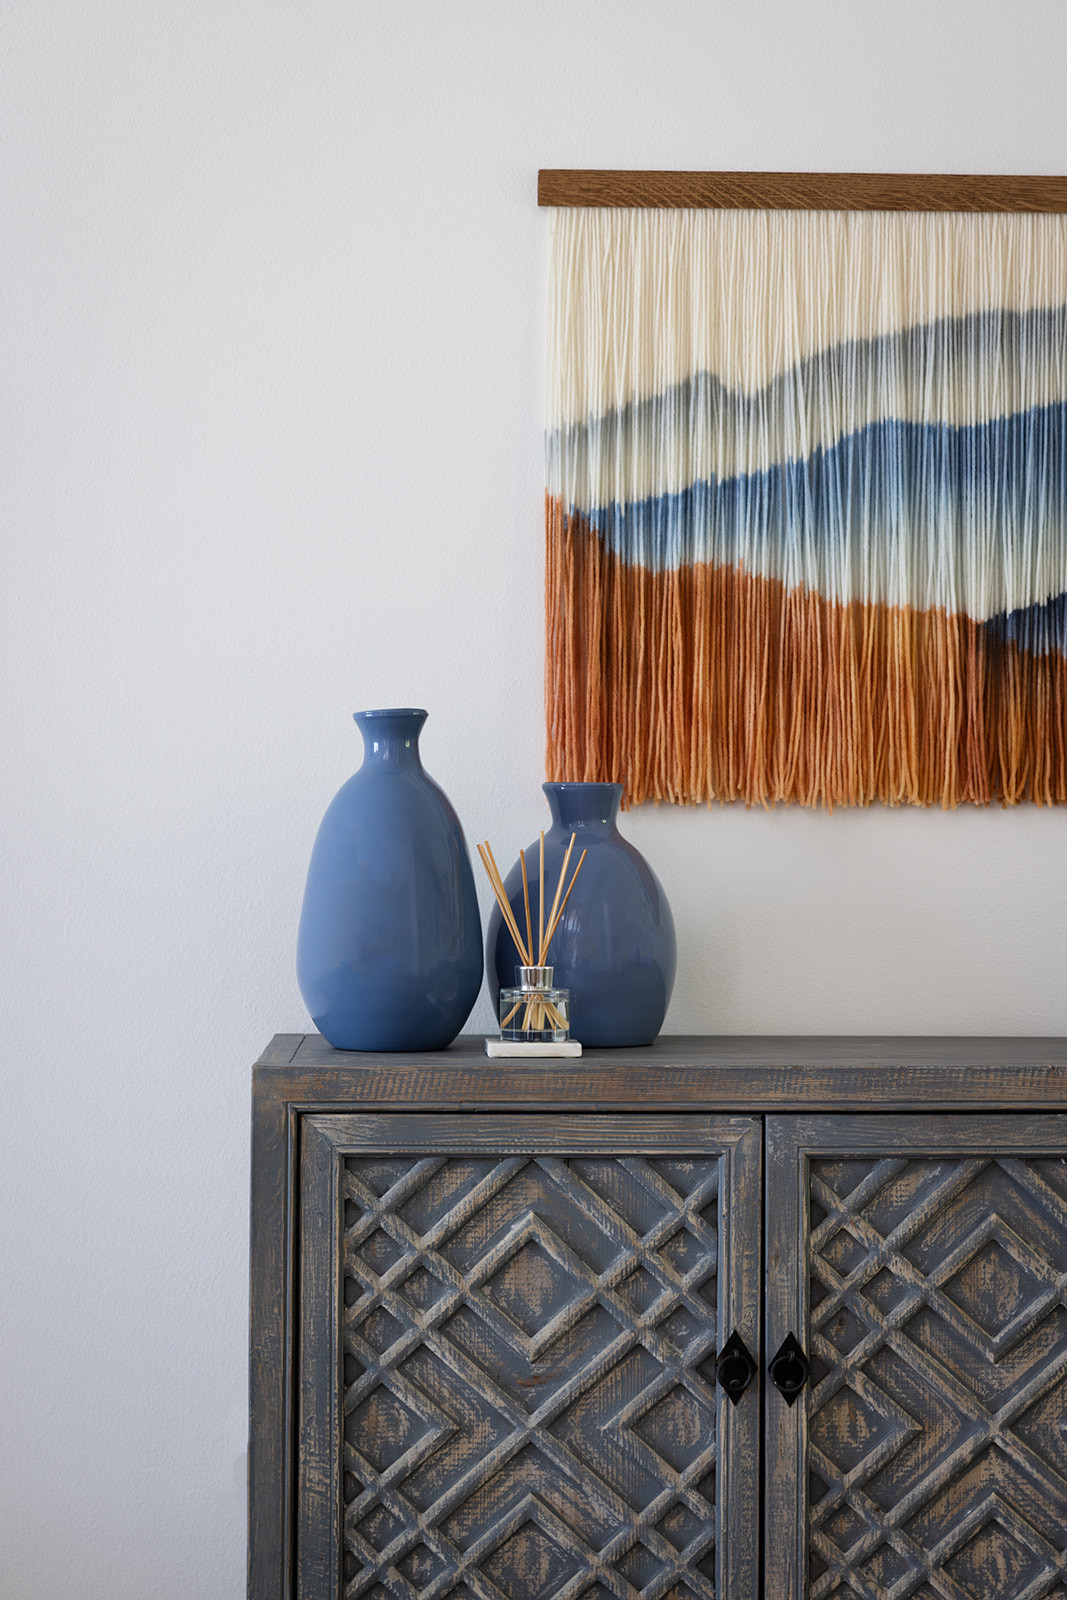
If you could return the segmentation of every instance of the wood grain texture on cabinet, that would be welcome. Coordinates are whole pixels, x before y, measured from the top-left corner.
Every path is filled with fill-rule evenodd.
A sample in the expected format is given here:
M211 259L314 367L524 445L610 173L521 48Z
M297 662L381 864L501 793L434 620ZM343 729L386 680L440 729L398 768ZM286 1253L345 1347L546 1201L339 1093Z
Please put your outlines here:
M779 1109L862 1110L872 1106L938 1110L995 1108L1007 1102L1052 1109L1067 1104L1067 1041L1054 1038L731 1037L661 1036L649 1047L630 1050L587 1050L579 1060L553 1063L489 1060L480 1036L463 1036L447 1051L413 1056L335 1051L317 1035L309 1035L291 1051L291 1036L282 1036L255 1067L256 1092L276 1096L290 1107L364 1104L444 1110L539 1109L684 1111L705 1108L746 1113ZM292 1051L288 1061L278 1065L278 1057Z
M802 1398L791 1406L769 1385L766 1398L767 1593L777 1600L827 1600L840 1593L924 1593L997 1597L1058 1594L1067 1551L1067 1116L771 1117L767 1133L768 1272L765 1341L771 1351L790 1333L798 1334L812 1367Z
M391 1596L501 1593L514 1600L647 1588L709 1600L750 1600L757 1580L758 1394L730 1406L715 1381L715 1356L729 1328L758 1340L761 1130L752 1119L700 1117L481 1117L332 1115L306 1117L302 1143L302 1327L299 1386L296 1595L302 1600Z
M598 1570L609 1594L657 1594L676 1566L700 1600L837 1600L838 1592L1055 1596L1063 1586L1067 1469L1067 1040L1060 1038L662 1037L645 1050L588 1051L575 1063L489 1061L481 1037L460 1038L448 1051L414 1055L337 1053L314 1034L276 1037L254 1068L252 1134L249 1533L249 1600L453 1600L491 1585L507 1600L584 1600ZM716 1388L709 1360L737 1327L760 1369L736 1407ZM787 1407L766 1373L770 1358L787 1332L798 1334L812 1362L804 1397ZM542 1435L549 1441L524 1520L505 1526L526 1466L517 1458ZM597 1480L596 1515L567 1501L575 1460ZM671 1491L640 1505L635 1484L654 1468ZM763 1547L773 1583L762 1590L753 1573Z

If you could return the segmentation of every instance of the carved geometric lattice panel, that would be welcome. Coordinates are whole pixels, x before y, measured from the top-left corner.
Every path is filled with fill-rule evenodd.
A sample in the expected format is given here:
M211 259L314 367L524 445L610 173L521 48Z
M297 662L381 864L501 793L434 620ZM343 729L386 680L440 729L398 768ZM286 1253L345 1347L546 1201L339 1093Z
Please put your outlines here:
M811 1159L809 1284L812 1373L808 1402L809 1600L904 1600L1067 1600L1067 1164L1057 1158L907 1157Z
M346 1600L703 1600L715 1594L716 1401L718 1156L349 1155L342 1164L343 1583Z

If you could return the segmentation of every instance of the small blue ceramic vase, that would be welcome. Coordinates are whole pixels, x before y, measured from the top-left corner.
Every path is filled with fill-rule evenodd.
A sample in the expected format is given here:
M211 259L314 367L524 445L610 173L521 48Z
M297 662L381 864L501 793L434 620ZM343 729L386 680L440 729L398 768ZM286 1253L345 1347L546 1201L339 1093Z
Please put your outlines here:
M417 741L427 713L418 709L382 709L354 715L364 739L364 764L341 788L324 815L312 852L299 929L297 963L299 987L316 1027L334 1048L361 1051L436 1050L450 1045L468 1017L479 992L483 970L481 925L474 879L461 825L447 797L422 768Z
M553 819L545 838L545 916L546 920L571 834L576 835L568 871L568 881L584 849L587 855L547 953L558 987L571 990L570 1034L587 1047L643 1046L651 1043L662 1027L676 972L676 944L673 918L662 886L640 853L620 835L616 823L623 788L618 783L545 783L543 787ZM498 910L494 905L487 933L487 964L494 1007L501 988L512 986L521 958ZM504 881L518 928L525 934L525 909L520 866L517 861ZM538 899L539 840L525 851L535 943L539 918Z

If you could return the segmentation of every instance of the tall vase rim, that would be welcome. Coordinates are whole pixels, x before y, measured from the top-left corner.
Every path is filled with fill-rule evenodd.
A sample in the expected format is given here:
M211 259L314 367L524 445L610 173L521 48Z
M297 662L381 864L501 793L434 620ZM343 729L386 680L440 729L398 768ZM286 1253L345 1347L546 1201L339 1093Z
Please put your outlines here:
M358 723L368 721L405 718L410 720L419 719L420 725L428 718L428 713L425 709L408 707L399 707L395 708L375 708L353 712L353 719Z
M352 714L363 740L365 764L370 763L376 768L397 773L422 771L418 740L429 713L419 708L376 708Z

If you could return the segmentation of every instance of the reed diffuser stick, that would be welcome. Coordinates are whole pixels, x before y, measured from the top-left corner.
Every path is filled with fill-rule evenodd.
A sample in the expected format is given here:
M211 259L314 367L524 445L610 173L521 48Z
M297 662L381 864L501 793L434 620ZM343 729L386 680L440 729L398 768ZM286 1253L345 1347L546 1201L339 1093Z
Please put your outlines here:
M566 876L567 869L577 834L572 833L563 861L548 921L549 929L548 937L542 936L539 953L539 964L544 965L554 920Z
M532 951L533 947L531 920L531 913L526 865L524 852L520 849L519 854L523 887L527 940L527 949Z
M539 888L539 940L538 947L540 953L545 949L544 931L544 854L545 836L543 830L540 835Z
M478 845L479 854L488 875L503 916L524 964L530 966L530 955L523 943L490 846L487 842Z
M561 919L581 866L588 852L584 848L558 910L550 924L549 930L545 942L545 947L547 948Z

